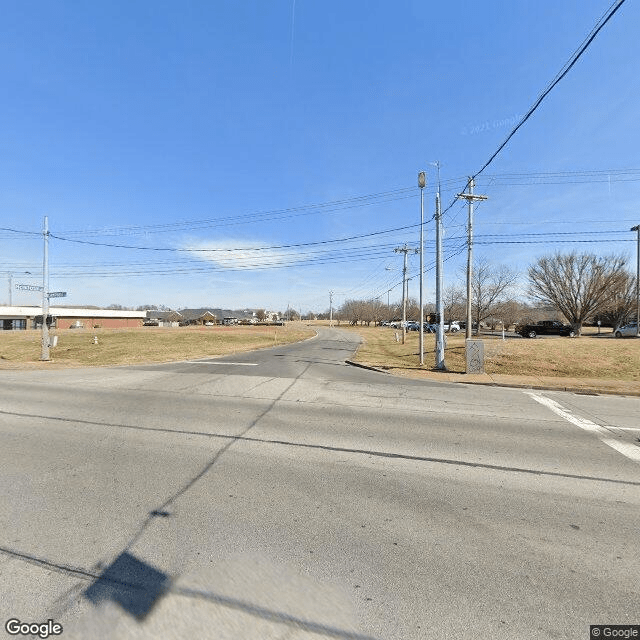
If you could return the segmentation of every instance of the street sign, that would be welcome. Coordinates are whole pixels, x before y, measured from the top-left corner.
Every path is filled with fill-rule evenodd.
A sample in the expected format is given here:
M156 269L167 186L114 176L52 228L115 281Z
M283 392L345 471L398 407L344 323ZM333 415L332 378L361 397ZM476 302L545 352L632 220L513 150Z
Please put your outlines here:
M58 292L49 292L48 295L49 298L66 297L67 293L67 292L60 291Z
M17 290L36 291L43 291L43 287L41 286L22 284L16 284L15 287Z

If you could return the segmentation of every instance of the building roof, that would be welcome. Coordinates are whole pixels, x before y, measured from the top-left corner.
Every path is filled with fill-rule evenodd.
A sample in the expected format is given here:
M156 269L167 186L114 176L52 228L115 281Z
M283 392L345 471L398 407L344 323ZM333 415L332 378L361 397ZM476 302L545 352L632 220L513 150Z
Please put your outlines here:
M212 310L204 308L197 309L183 309L179 311L185 320L195 320L203 317L208 315L214 318L217 318L216 314Z
M170 311L146 310L146 317L150 319L166 321L172 321L181 319L183 316L180 312L171 310Z
M48 312L50 316L60 317L83 318L119 318L142 319L146 318L146 311L121 310L86 308L60 307L50 306ZM37 316L42 314L42 308L38 306L0 306L0 316L8 316L14 318L24 318Z

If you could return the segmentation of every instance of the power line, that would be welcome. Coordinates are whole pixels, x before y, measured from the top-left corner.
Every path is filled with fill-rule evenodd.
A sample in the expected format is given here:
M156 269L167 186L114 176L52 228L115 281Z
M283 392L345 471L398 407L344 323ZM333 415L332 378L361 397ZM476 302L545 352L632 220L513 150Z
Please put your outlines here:
M625 0L616 0L597 22L592 30L549 85L542 93L519 122L514 128L503 142L473 177L474 178L481 174L493 161L504 148L515 134L527 121L533 114L548 95L568 73L581 57L598 34L615 14L625 2Z
M311 242L276 245L268 245L260 247L253 247L249 246L230 248L192 248L158 247L125 245L110 243L103 243L86 240L74 239L51 234L51 238L66 242L96 246L101 246L113 248L121 248L137 250L196 253L210 253L240 251L259 251L310 246L314 246L345 242L397 232L419 227L419 223L400 227L342 238Z
M601 30L619 9L624 4L625 0L616 0L598 20L591 31L546 88L540 95L526 113L480 169L468 179L465 187L461 191L466 191L470 182L480 175L493 161L505 147L518 130L525 124L549 94L568 73L584 53ZM449 211L456 201L455 197L451 204L442 213L442 215Z

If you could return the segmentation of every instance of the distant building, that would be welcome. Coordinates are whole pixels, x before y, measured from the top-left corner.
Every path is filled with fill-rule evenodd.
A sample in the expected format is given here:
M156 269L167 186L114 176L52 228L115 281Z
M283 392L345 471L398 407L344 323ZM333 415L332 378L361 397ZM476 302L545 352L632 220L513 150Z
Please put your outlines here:
M194 325L217 324L217 316L211 310L204 308L200 308L198 309L182 309L178 312L182 317L181 324L186 325Z
M184 316L180 313L176 311L161 311L153 309L148 309L146 312L146 319L143 325L150 326L162 326L177 327L184 320Z
M79 328L116 328L137 327L141 326L146 318L146 311L140 311L85 308L72 308L51 306L49 311L47 324L54 328L60 329ZM35 329L42 325L42 307L28 306L0 306L0 330L18 330Z

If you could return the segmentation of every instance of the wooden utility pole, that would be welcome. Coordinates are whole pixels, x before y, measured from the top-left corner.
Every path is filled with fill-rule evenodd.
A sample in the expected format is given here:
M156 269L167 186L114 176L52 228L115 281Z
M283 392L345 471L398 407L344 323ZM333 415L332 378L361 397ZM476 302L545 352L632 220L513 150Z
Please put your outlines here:
M475 185L473 178L469 176L468 183L468 193L458 194L456 197L466 199L468 203L468 249L467 272L467 290L466 313L467 318L466 325L466 331L465 335L467 340L471 338L472 322L471 308L472 296L471 285L472 281L473 241L473 206L475 201L487 200L487 196L473 194L473 190Z

